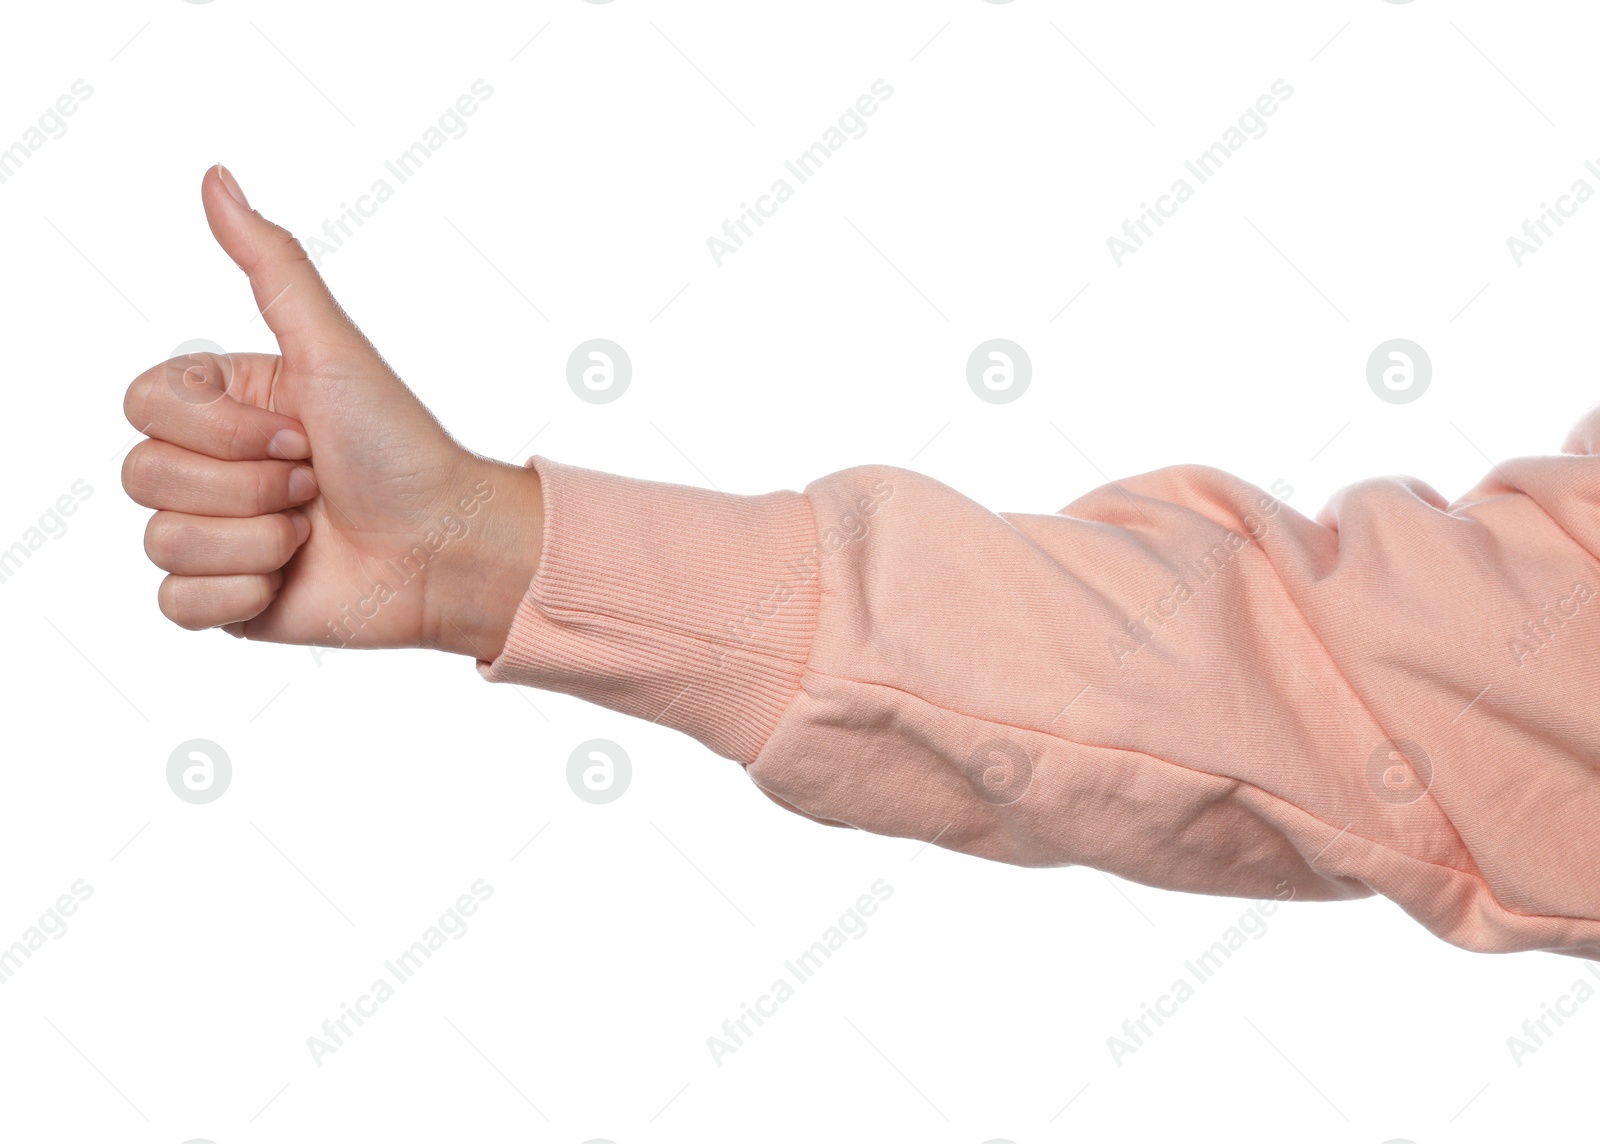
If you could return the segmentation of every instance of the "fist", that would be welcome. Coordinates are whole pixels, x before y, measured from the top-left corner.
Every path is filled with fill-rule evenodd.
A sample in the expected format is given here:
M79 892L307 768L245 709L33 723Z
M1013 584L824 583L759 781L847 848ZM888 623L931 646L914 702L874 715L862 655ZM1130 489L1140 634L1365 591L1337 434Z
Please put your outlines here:
M145 533L145 553L166 575L157 593L161 613L186 629L220 628L247 639L342 647L434 647L494 659L538 561L542 507L535 472L480 457L456 443L378 353L332 296L297 238L250 208L233 177L218 165L202 181L202 201L213 236L246 276L279 353L191 354L146 369L128 387L123 406L130 423L148 438L131 449L123 465L122 484L133 501L155 510Z

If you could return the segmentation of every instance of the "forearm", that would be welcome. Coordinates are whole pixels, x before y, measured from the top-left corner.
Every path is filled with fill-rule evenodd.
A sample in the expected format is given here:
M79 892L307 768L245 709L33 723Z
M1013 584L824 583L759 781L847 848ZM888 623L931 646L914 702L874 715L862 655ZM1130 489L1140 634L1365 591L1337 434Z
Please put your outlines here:
M499 656L478 666L486 678L560 690L686 732L741 764L768 796L811 818L909 837L1021 865L1085 864L1158 886L1201 892L1311 900L1386 894L1446 939L1477 950L1548 948L1600 956L1600 886L1589 860L1600 798L1588 761L1600 750L1600 725L1569 689L1600 686L1592 654L1578 637L1551 642L1536 671L1520 671L1505 638L1580 578L1597 584L1593 554L1566 530L1589 518L1600 459L1544 457L1507 462L1498 470L1523 483L1449 506L1419 482L1389 477L1346 489L1315 522L1223 471L1183 464L1103 487L1053 515L995 514L937 481L906 470L873 465L832 474L794 492L745 497L619 477L540 460L550 473L544 555ZM1389 753L1402 740L1424 745L1416 760Z

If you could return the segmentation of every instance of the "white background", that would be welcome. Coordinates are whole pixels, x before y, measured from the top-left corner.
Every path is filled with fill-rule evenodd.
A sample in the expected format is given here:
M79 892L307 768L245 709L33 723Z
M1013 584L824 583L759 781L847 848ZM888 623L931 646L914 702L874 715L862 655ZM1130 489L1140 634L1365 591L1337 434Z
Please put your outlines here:
M1116 1063L1106 1043L1252 904L1156 891L1084 869L1028 870L804 821L765 799L734 765L678 734L558 695L484 683L468 660L420 652L311 652L177 630L158 614L140 510L119 489L125 384L190 338L271 351L242 277L210 240L197 193L206 167L225 160L258 208L309 240L480 78L493 98L323 266L334 292L408 382L470 448L519 462L531 453L630 475L758 494L870 461L925 471L998 511L1052 512L1103 481L1185 461L1294 487L1288 503L1308 515L1355 479L1409 472L1454 498L1507 456L1552 451L1595 396L1591 335L1600 205L1587 205L1519 269L1505 241L1600 157L1594 12L1581 4L1319 2L1091 5L1045 2L363 5L145 0L7 7L0 147L12 145L79 78L94 94L0 189L7 408L0 548L17 540L78 479L94 493L0 590L6 669L0 945L17 940L79 878L94 894L0 989L0 1135L33 1141L514 1140L558 1141L1136 1139L1500 1141L1590 1122L1600 1004L1586 1004L1520 1065L1506 1040L1586 974L1584 962L1548 954L1474 955L1440 942L1386 900L1287 906L1140 1050ZM1105 242L1280 78L1295 94L1142 251L1117 268ZM705 241L881 78L894 96L737 254L716 267ZM894 889L871 923L720 1067L705 1043L879 878ZM319 1067L306 1043L479 878L494 888L471 924ZM591 336L622 343L636 371L622 400L586 405L566 386L566 355ZM963 377L968 352L992 336L1023 344L1036 371L1021 401L981 403ZM206 807L180 802L164 781L168 753L191 738L214 740L233 760L232 786ZM1366 356L1394 336L1424 345L1436 372L1421 401L1388 405L1367 388ZM635 778L611 805L580 802L564 777L573 746L601 736L626 748Z

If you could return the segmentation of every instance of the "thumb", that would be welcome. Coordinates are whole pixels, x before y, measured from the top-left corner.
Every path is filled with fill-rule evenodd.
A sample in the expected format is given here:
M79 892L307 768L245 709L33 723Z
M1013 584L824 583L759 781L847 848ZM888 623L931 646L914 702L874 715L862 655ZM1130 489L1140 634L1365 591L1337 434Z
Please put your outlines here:
M233 175L219 163L207 171L202 184L202 199L209 226L219 245L249 277L257 306L285 356L297 356L366 345L363 337L332 295L299 240L292 233L252 210Z

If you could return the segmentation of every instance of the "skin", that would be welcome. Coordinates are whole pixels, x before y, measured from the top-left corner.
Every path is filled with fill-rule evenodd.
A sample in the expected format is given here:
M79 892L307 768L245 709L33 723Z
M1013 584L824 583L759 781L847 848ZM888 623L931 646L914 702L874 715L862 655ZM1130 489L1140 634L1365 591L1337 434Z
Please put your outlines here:
M123 407L131 424L148 437L127 453L122 484L133 501L155 510L145 534L146 553L167 574L157 594L161 613L188 630L220 627L241 638L291 644L361 647L425 647L494 660L539 563L543 506L536 472L476 455L458 444L401 380L334 299L297 238L250 208L232 175L218 164L202 180L202 200L212 234L245 274L280 353L194 354L155 365L130 383ZM397 577L396 568L409 556L411 572Z

